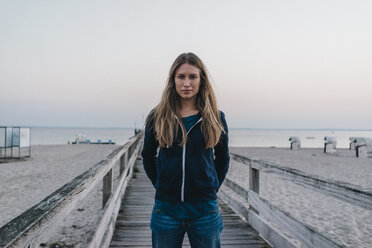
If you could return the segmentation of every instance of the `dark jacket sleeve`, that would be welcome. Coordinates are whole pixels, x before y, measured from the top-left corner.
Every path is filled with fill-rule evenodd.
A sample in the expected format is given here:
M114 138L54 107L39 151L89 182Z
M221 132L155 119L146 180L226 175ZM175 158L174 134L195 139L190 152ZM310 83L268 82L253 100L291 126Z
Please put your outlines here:
M143 148L141 154L143 161L144 170L154 186L155 186L157 174L156 173L156 156L158 145L158 143L155 136L154 129L154 123L153 118L149 117L147 122L146 124L145 131Z
M222 132L219 141L215 147L214 148L214 161L217 174L219 182L219 186L221 186L226 176L229 166L230 159L228 143L229 138L228 137L228 128L224 113L220 110L221 118L221 119L225 132Z

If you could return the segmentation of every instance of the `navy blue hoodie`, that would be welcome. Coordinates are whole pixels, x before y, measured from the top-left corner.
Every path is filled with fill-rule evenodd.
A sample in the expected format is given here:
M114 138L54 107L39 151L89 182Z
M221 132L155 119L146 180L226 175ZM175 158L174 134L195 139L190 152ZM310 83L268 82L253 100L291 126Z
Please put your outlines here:
M176 139L171 147L163 147L157 152L159 145L156 139L154 128L154 120L150 117L146 124L143 150L141 154L143 158L143 164L147 175L156 189L155 199L171 202L188 202L212 200L218 199L216 193L223 182L229 167L228 128L225 118L224 113L220 110L220 117L226 133L222 132L218 144L213 148L205 149L205 142L203 133L201 131L201 117L197 122L187 133L187 141L184 146L180 146L183 135L181 127L179 128Z

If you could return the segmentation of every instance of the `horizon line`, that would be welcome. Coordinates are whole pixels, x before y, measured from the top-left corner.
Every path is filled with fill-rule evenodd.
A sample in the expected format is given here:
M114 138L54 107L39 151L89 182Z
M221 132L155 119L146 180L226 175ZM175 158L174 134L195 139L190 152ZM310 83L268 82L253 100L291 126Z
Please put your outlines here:
M292 127L284 128L274 128L270 127L266 128L246 127L229 127L230 130L283 130L281 131L289 130L293 131L294 130L302 131L309 130L330 131L372 131L372 129L358 128L317 128L319 127L313 128L290 128ZM131 127L109 126L41 126L37 125L33 126L32 125L28 126L22 126L24 125L19 126L18 127L43 128L77 128L98 129L134 129L137 127ZM4 125L2 125L0 125L0 127L8 127ZM10 127L16 127L16 126L7 126Z

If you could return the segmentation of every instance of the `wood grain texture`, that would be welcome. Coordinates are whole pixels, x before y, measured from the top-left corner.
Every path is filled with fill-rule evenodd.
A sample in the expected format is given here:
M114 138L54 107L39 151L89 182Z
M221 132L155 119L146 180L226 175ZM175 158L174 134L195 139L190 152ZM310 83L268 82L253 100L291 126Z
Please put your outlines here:
M260 197L259 195L252 191L249 191L248 200L249 204L255 208L259 210L260 214L264 216L270 221L275 224L282 229L292 237L300 241L309 247L326 248L338 248L342 247L328 238L322 234L318 232L313 228L301 222L296 219L289 213L284 211L273 205L268 201Z
M251 166L263 172L270 173L274 175L279 175L288 179L295 183L303 186L323 193L338 199L369 210L372 210L372 191L353 184L323 178L316 176L294 169L285 167L272 163L261 160L254 159L231 153L231 158L239 162L248 166Z
M142 168L142 164L137 163L137 167L139 171L130 182L125 193L116 223L114 233L111 242L110 247L151 247L151 236L150 221L152 209L154 201L155 190L144 172ZM270 247L259 235L253 228L246 223L223 201L219 200L219 203L224 223L224 229L222 233L222 247L232 247L230 248L246 247L259 248ZM183 247L190 247L186 233L184 240Z
M137 143L138 145L134 153L130 157L129 161L127 161L127 166L121 175L121 178L119 182L118 186L115 191L110 197L104 209L103 214L98 221L98 223L94 234L88 246L90 248L95 248L108 247L114 230L115 224L116 219L118 214L122 199L133 173L133 168L137 160L137 151L141 149L143 143Z
M302 248L306 247L296 240L290 237L281 231L274 227L272 223L268 223L267 221L250 209L247 199L235 193L234 190L226 185L223 185L219 191L219 196L230 206L247 222L263 237L274 247L298 248Z
M247 220L249 224L253 227L275 247L317 247L321 248L336 247L341 247L340 245L334 242L308 225L301 222L296 219L290 214L282 210L268 201L252 190L247 190L234 183L227 181L228 183L224 184L219 193L222 199L224 199L227 203Z

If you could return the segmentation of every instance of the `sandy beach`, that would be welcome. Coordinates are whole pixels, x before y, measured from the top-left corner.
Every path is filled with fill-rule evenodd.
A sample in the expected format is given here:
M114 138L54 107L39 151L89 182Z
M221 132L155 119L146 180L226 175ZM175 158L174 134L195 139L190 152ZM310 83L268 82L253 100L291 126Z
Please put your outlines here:
M47 196L104 158L119 146L115 145L34 145L32 148L32 157L24 161L7 163L0 163L0 226L5 224L26 210L39 202ZM84 247L85 242L90 238L100 214L102 205L102 186L100 183L70 214L53 233L50 239L44 242L49 244L56 242L76 247Z
M337 243L346 247L372 247L372 211L353 205L324 194L293 183L289 181L267 173L260 173L260 195L267 199L281 209L288 212L300 221L309 225L319 232L330 238ZM275 163L279 165L296 169L313 175L358 185L368 190L372 190L372 159L360 159L355 157L355 151L344 149L337 150L336 154L324 154L321 148L302 149L297 151L292 151L287 148L231 148L231 152L241 155L266 161ZM227 177L248 189L249 185L249 174L247 170L247 166L232 160L230 169Z
M118 146L110 145L52 145L44 146L32 146L32 157L24 161L0 164L0 225L3 225L29 208L60 187L104 158ZM260 194L281 209L288 212L298 219L345 247L372 247L372 212L323 194L266 173L261 173ZM311 148L291 151L287 148L231 148L231 152L250 157L276 163L282 166L294 168L321 177L354 184L372 190L372 159L357 159L353 151L342 149L333 154L324 154L322 148ZM58 243L70 247L85 247L93 232L101 211L102 191L102 186L100 183L87 198L81 201L60 226L56 228L49 240L45 240L46 244ZM249 186L247 166L232 160L227 177L245 188Z

